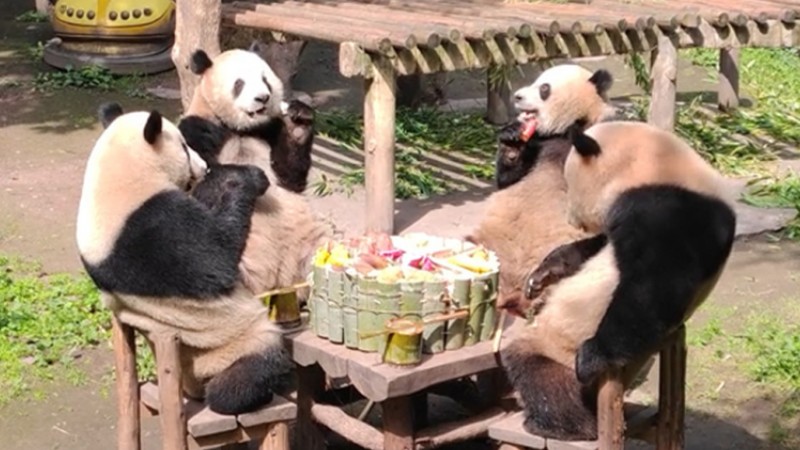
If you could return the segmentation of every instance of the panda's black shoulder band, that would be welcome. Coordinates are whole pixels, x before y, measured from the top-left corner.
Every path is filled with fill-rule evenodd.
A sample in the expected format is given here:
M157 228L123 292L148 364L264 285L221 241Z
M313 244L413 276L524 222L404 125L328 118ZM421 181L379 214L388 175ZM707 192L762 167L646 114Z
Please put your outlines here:
M107 102L102 104L98 109L98 116L101 123L104 129L108 127L114 120L123 114L123 110L120 104L116 102Z
M213 65L213 64L207 53L203 49L198 49L192 54L190 62L190 68L193 73L197 75L201 75Z

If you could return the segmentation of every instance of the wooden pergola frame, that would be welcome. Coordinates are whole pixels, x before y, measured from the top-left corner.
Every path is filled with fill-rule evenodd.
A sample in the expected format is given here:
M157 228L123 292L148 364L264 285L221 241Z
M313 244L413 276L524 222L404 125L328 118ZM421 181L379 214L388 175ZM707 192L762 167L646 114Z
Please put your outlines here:
M695 13L680 12L677 6L625 5L626 13L608 0L596 0L589 7L597 7L596 18L574 12L577 5L537 5L539 19L527 19L517 11L516 15L498 12L491 0L483 0L488 16L451 26L443 25L447 15L438 16L435 24L421 25L437 6L454 8L456 0L432 1L406 0L422 9L420 22L413 23L410 12L404 13L410 25L382 23L358 32L348 32L354 19L347 19L343 25L329 29L313 25L318 18L312 10L337 8L349 2L315 0L311 2L289 1L276 4L233 3L220 4L220 0L200 0L191 4L186 1L178 2L176 36L173 58L180 74L183 104L187 105L195 84L194 76L188 71L188 58L194 48L205 48L210 55L219 51L219 25L249 27L264 30L277 42L289 39L317 39L339 44L339 67L343 76L364 78L364 140L367 231L394 233L394 164L397 79L402 76L525 64L556 59L653 52L654 56L651 73L653 89L648 121L665 129L674 129L678 50L688 48L711 48L720 50L719 104L729 109L738 105L738 49L745 47L794 47L800 45L800 28L797 24L799 6L790 6L786 0L746 0L754 5L752 14L725 11L724 0L699 1L705 9ZM493 109L508 107L496 101L508 96L508 86L495 86L489 93ZM366 20L379 20L379 14L370 9L377 6L364 3ZM771 13L760 12L765 5L776 9ZM524 8L528 6L515 3L507 8ZM542 11L553 19L541 19ZM341 7L342 15L352 14ZM473 7L481 2L467 2Z

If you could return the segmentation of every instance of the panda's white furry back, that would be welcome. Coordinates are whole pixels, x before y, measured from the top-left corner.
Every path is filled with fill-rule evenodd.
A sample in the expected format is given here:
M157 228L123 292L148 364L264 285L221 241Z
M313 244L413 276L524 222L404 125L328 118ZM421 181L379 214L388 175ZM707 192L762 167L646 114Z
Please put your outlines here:
M542 304L535 320L500 351L502 363L526 410L525 426L529 431L552 438L586 440L596 438L596 396L600 376L613 368L624 370L626 388L651 355L657 351L671 333L684 323L712 291L724 268L733 246L736 218L725 179L678 137L648 124L633 122L604 122L571 134L573 145L564 167L570 223L587 231L588 237L562 245L550 252L526 280L525 296Z
M607 92L612 84L611 74L603 69L593 73L577 65L563 64L545 70L531 85L515 92L515 106L521 116L501 131L496 170L499 190L491 195L486 202L485 213L479 225L467 238L473 242L484 245L497 253L501 267L499 306L520 315L525 314L531 306L521 294L522 283L527 272L557 245L585 236L583 232L567 223L566 186L563 175L563 164L571 146L567 134L571 127L585 127L610 117L615 112L606 101ZM521 135L526 127L535 127L534 134L526 141Z
M284 102L283 84L265 61L255 53L257 46L247 50L237 49L225 51L212 59L201 49L193 53L191 69L201 77L190 106L179 123L179 127L189 143L209 164L244 163L256 165L264 170L272 183L272 188L258 200L241 266L246 285L257 293L276 288L289 286L304 280L310 268L310 260L314 250L332 230L315 216L303 194L311 164L314 113L310 107L298 101Z
M93 149L87 163L77 220L77 244L84 267L101 291L104 302L122 322L137 328L150 338L162 332L177 332L182 343L183 388L189 396L206 399L213 411L233 414L252 410L270 402L273 392L285 389L290 379L292 363L282 344L279 329L269 321L265 305L242 284L239 267L256 201L269 187L269 181L261 170L253 166L215 166L206 174L207 165L186 143L176 126L155 112L123 113L118 104L106 104L101 109L101 120L106 128Z

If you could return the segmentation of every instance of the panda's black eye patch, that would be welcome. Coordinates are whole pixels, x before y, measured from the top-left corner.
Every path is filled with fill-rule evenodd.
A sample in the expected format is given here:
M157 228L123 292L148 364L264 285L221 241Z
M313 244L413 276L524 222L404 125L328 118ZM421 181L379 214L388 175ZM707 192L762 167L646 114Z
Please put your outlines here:
M544 101L548 99L551 93L551 86L547 83L545 83L540 86L539 91L540 97L542 101Z
M237 79L234 84L233 91L233 97L236 98L240 95L244 87L244 81L241 79Z

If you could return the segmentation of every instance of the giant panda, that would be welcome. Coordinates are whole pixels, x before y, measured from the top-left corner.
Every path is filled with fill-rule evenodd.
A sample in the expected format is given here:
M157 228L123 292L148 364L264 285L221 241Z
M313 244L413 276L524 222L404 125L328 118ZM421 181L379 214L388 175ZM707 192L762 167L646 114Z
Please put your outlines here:
M188 396L206 400L211 409L221 414L235 414L253 410L271 401L273 393L285 390L291 381L293 365L278 329L268 318L266 307L243 285L239 269L257 199L271 188L264 171L254 166L229 165L209 167L187 144L176 126L157 112L132 112L124 114L118 104L104 104L99 111L104 128L87 161L77 217L77 244L81 260L88 274L101 291L104 302L122 322L141 330L149 339L162 332L179 332L182 348L183 387Z
M514 106L520 113L519 117L500 131L496 175L499 190L491 194L487 200L482 220L466 240L490 248L497 254L501 268L497 305L516 315L526 315L531 305L522 294L522 285L528 270L558 245L586 235L568 223L566 212L566 188L563 176L563 164L571 146L567 132L572 127L586 127L612 116L615 110L607 102L607 93L613 82L610 72L602 69L593 72L574 64L561 64L547 69L530 85L514 92ZM533 136L526 140L520 134L535 127Z
M248 49L230 49L212 58L200 48L191 57L190 69L200 78L190 104L177 125L189 144L210 165L224 163L253 164L265 171L273 186L258 200L241 266L245 284L255 293L291 286L304 281L310 269L310 261L314 251L332 232L329 226L316 218L303 194L311 165L314 111L308 106L296 100L285 102L282 83L267 63L257 54L259 44L255 43ZM307 288L299 291L301 299L307 294Z
M589 440L597 438L596 399L600 376L613 368L622 370L626 388L643 365L708 296L722 272L731 251L736 226L733 199L728 196L724 178L693 150L675 135L641 122L602 122L583 131L573 130L573 147L565 162L569 222L585 230L590 236L558 247L526 278L524 292L527 299L541 298L540 312L500 352L502 365L526 412L525 429L541 436L566 440Z

